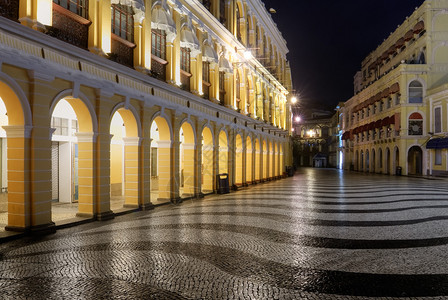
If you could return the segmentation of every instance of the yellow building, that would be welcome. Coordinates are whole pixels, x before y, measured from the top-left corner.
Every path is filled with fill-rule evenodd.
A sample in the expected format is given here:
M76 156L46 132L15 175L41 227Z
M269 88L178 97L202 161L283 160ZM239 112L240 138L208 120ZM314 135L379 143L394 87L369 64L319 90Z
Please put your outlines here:
M355 95L338 110L342 115L343 140L344 168L367 172L394 174L436 175L448 171L447 151L442 139L448 131L447 115L448 77L448 46L447 41L448 29L448 0L427 0L418 8L376 49L362 61L362 70L355 75Z
M260 0L212 1L184 0L68 0L12 0L0 2L0 94L1 182L7 205L0 206L7 215L7 230L53 230L52 203L77 203L77 216L102 220L114 217L110 200L115 197L123 199L121 206L146 209L165 201L179 201L180 197L196 196L217 191L217 174L228 173L230 186L245 185L282 177L286 166L291 166L290 135L290 101L291 78L286 43Z

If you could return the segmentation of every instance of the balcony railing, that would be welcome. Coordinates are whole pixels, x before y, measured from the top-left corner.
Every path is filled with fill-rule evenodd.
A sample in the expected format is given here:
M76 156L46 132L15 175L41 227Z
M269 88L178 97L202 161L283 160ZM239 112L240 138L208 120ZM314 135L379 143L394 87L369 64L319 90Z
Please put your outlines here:
M19 0L0 0L0 16L16 21L18 21L19 13Z
M88 49L88 29L91 23L92 22L60 6L54 3L53 4L53 22L52 26L47 28L47 34L56 38L63 41L84 49Z
M190 91L190 77L193 75L183 70L180 70L181 88L182 89L186 91Z
M224 105L224 101L226 92L224 90L220 90L219 93L220 104L223 105Z
M210 99L210 88L211 84L207 82L203 81L203 94L204 92L203 98L206 99Z
M167 61L152 54L151 65L151 72L153 77L163 81L167 80L166 79L166 66L168 62Z
M126 66L133 68L133 50L136 45L112 33L111 34L111 51L110 58L111 60Z

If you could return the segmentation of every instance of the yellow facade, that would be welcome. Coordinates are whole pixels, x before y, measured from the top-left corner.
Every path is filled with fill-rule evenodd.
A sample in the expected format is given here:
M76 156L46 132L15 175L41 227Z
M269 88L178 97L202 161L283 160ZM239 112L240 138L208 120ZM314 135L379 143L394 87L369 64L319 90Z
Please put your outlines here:
M63 8L58 1L40 0L0 2L4 15L0 17L0 98L6 107L8 122L5 126L7 151L8 224L6 229L22 231L53 228L51 201L78 202L78 216L104 220L112 217L111 196L124 197L124 206L145 209L162 201L178 201L181 196L194 196L217 191L216 175L227 172L230 186L248 185L263 180L279 178L292 161L289 141L290 131L290 99L291 79L286 43L263 5L257 0L235 1L134 0L121 2L117 0L70 2ZM66 113L58 104L63 99L69 108Z
M448 50L445 37L448 27L448 1L439 1L426 1L418 8L376 49L363 60L362 69L355 77L355 95L340 108L344 144L340 150L344 157L344 168L366 172L405 175L436 175L448 171L445 149L434 150L431 140L443 138L447 131L447 119L446 101Z

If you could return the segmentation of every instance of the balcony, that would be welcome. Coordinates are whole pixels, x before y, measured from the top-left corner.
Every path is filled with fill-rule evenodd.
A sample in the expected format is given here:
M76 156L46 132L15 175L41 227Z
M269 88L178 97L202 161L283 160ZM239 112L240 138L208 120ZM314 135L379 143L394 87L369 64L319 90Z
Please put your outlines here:
M190 92L190 78L192 75L192 74L187 72L183 70L180 70L181 88L182 89L186 91Z
M164 81L166 80L166 66L168 63L167 61L152 54L151 65L151 73L154 78Z
M53 25L47 28L47 34L58 39L83 49L88 49L88 31L91 21L88 20L54 3L53 4Z
M111 51L110 58L111 60L126 66L133 68L133 50L136 46L135 44L124 39L112 33L111 34Z
M203 98L206 99L210 99L210 88L211 84L208 82L203 81L203 94L204 92Z

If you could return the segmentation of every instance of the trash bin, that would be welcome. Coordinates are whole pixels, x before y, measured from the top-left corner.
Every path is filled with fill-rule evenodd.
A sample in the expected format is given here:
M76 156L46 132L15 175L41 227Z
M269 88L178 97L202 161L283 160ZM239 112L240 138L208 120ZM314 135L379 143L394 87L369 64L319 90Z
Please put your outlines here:
M228 175L227 173L224 173L216 175L217 184L217 188L218 194L223 194L230 193L229 180Z
M397 176L401 176L402 174L402 167L398 166L396 168L396 174Z
M294 174L294 170L292 166L286 166L286 172L289 177L292 177Z

